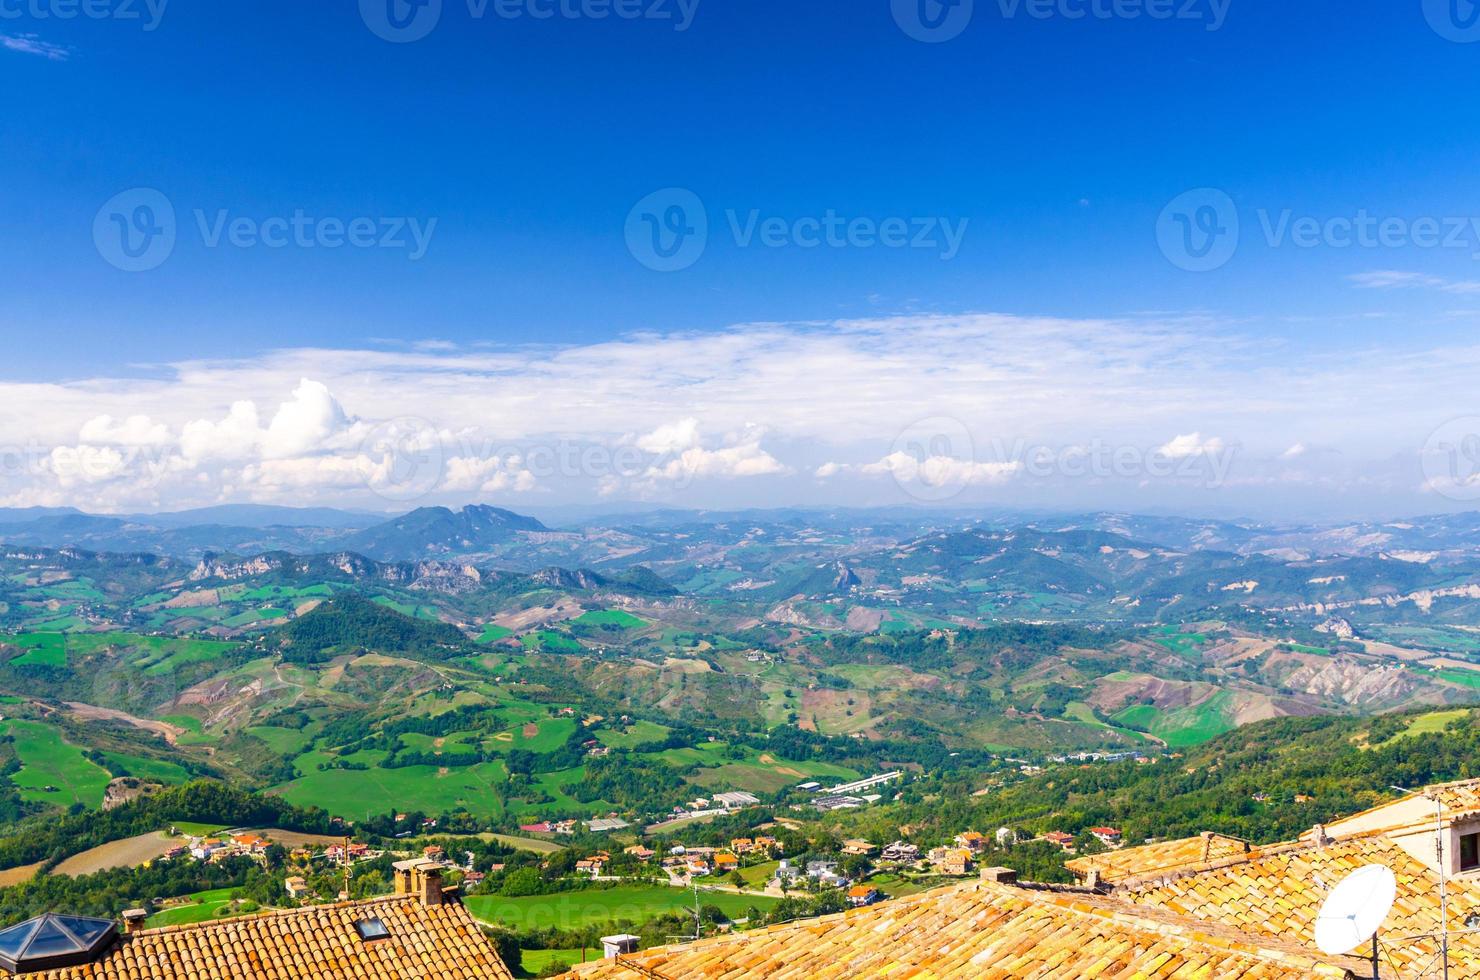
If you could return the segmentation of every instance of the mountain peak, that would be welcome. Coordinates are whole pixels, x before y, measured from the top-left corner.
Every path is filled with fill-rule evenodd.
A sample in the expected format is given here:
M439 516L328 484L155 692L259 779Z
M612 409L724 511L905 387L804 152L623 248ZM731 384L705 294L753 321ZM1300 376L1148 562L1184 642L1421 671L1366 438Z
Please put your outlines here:
M547 531L546 526L536 519L489 505L469 505L459 512L440 506L422 507L384 523L366 529L342 542L345 548L382 560L410 560L440 555L473 554L515 538L519 533Z

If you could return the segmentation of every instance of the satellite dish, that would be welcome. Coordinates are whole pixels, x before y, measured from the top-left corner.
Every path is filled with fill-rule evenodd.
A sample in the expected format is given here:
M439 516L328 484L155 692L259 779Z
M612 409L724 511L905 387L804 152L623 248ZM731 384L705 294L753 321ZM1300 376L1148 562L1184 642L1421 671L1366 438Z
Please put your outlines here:
M1341 881L1330 893L1323 904L1315 924L1316 945L1324 954L1343 955L1351 952L1372 938L1388 915L1396 898L1396 881L1393 872L1382 865L1369 865L1358 870Z

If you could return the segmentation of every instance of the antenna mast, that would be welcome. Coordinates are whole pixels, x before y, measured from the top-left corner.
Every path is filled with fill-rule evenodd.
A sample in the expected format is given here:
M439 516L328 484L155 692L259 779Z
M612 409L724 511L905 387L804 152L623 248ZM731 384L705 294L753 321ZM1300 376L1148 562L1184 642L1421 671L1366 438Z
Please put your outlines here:
M1444 852L1443 811L1443 804L1437 795L1393 785L1389 788L1405 795L1418 796L1429 800L1435 804L1435 847L1438 869L1441 909L1441 917L1439 926L1440 946L1440 954L1443 980L1449 980L1448 916L1447 911L1447 870Z

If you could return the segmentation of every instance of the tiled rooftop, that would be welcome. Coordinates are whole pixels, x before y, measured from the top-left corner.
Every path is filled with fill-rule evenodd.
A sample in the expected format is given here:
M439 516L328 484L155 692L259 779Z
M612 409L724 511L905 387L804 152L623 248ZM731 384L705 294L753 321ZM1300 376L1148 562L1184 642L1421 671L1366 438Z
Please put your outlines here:
M1267 936L1313 944L1314 920L1328 891L1349 874L1366 865L1381 864L1393 870L1397 880L1397 900L1384 928L1386 956L1405 976L1434 959L1437 943L1419 935L1438 928L1440 904L1438 874L1383 835L1375 834L1322 845L1307 842L1256 849L1248 855L1169 872L1162 871L1120 881L1113 893L1124 900L1204 921L1235 927L1253 936ZM1469 875L1449 880L1450 930L1464 930L1464 917L1480 909L1480 881ZM1480 978L1480 944L1472 935L1451 938L1451 979Z
M26 980L510 980L511 975L465 908L457 900L430 907L413 897L405 896L228 919L224 921L143 931L121 937L109 952L91 964L26 975ZM386 927L387 938L365 941L356 931L355 922L376 918Z
M1204 863L1211 860L1244 854L1250 846L1240 839L1217 834L1208 833L1196 837L1167 841L1077 858L1066 862L1066 867L1082 880L1096 870L1102 882L1111 883L1132 876Z
M941 889L841 914L640 953L580 967L566 976L586 980L636 980L644 976L673 980L735 980L760 976L777 980L840 980L863 977L1058 980L1085 978L1206 978L1210 980L1285 980L1366 975L1359 961L1326 956L1280 940L1249 941L1235 930L1181 918L1157 909L1139 909L1114 899L1088 893L1033 889L984 882Z

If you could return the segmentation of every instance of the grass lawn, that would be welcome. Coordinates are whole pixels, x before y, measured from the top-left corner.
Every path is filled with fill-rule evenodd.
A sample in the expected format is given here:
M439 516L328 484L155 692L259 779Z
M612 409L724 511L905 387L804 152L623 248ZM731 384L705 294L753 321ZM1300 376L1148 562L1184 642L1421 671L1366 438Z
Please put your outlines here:
M265 742L276 752L285 756L294 756L305 750L313 736L301 729L293 729L271 726L254 726L246 729L247 733Z
M239 646L235 643L179 637L149 636L123 632L72 635L67 638L69 653L90 654L115 648L123 653L129 666L151 675L167 674L177 668L191 663L215 660Z
M503 814L503 787L507 779L507 771L502 762L494 761L471 766L445 768L426 766L386 769L373 765L363 771L332 769L320 771L309 769L304 775L281 788L281 796L297 806L318 806L333 814L356 820L371 814L399 811L411 806L434 813L464 808L470 813L492 819Z
M520 967L526 975L536 976L545 971L553 964L560 964L567 967L585 962L591 962L602 958L602 949L593 947L585 949L522 950Z
M216 742L215 736L205 733L202 722L198 718L188 715L161 716L160 720L185 730L185 734L178 737L178 744L186 746L210 745Z
M547 630L526 634L519 639L526 649L554 653L579 653L583 649L578 641L565 634Z
M1146 741L1146 736L1140 732L1127 728L1121 728L1107 724L1098 718L1090 705L1084 702L1074 701L1066 705L1065 716L1093 728L1117 732L1137 741Z
M225 888L200 892L189 896L193 904L163 910L149 917L147 924L150 928L197 923L214 919L218 911L231 903L231 894L237 889Z
M574 929L586 926L623 923L637 925L659 915L691 910L693 897L689 890L664 886L632 886L514 898L475 895L465 897L464 902L478 919L517 930L548 928ZM742 917L750 906L766 911L781 901L772 896L700 891L700 903L717 907L730 917Z
M39 722L15 719L4 723L2 731L14 737L16 750L23 764L22 770L10 777L25 800L65 807L77 802L93 809L101 805L103 794L111 775L85 758L81 749L64 741L55 728ZM45 792L47 786L55 787L56 792Z
M504 834L490 833L485 836L514 848L542 854L557 853L564 850L563 846L552 841Z
M103 757L109 767L115 775L128 775L156 781L168 785L181 785L190 781L190 773L182 767L172 762L112 752L106 752Z
M177 821L170 824L183 836L209 836L220 832L228 828L224 825L184 821Z
M9 639L11 644L25 650L23 654L12 661L13 665L28 665L64 667L67 662L65 633L33 633L19 635Z
M1480 672L1470 670L1454 668L1446 668L1436 672L1440 678L1446 681L1474 689L1480 689Z
M751 887L763 887L768 880L773 877L779 865L779 861L769 861L749 867L740 868L740 874Z
M644 627L648 625L646 621L636 616L621 610L607 610L605 611L589 611L572 621L572 625L596 627L612 626L624 629L635 629Z
M631 724L625 732L603 729L596 733L596 738L604 745L615 748L630 748L637 745L659 741L665 738L671 730L665 726L647 721L638 721ZM1480 680L1480 674L1476 674L1477 680Z
M1200 647L1207 642L1208 637L1199 633L1190 633L1184 632L1174 627L1161 627L1153 633L1152 640L1178 656L1194 657L1198 655Z
M1406 729L1377 747L1389 745L1408 737L1441 733L1450 724L1463 719L1469 715L1469 708L1429 712L1418 716L1411 721Z
M1149 705L1133 705L1115 714L1111 719L1118 725L1143 729L1165 741L1170 747L1179 748L1200 744L1228 731L1235 727L1231 719L1230 698L1226 692L1219 692L1203 704L1193 707L1165 710Z

